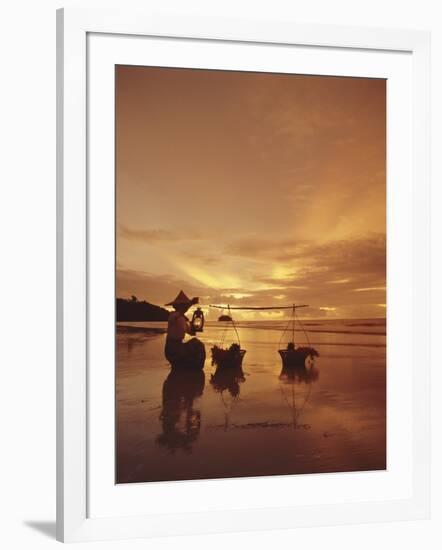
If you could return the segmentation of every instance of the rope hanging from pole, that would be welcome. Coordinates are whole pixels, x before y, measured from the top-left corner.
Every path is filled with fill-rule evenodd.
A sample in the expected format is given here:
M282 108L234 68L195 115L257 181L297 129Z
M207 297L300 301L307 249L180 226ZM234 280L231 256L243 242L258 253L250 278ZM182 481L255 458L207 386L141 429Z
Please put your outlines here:
M292 341L294 344L295 338L295 324L297 319L303 331L307 342L310 346L310 342L306 331L302 323L296 313L296 309L307 307L309 307L308 304L298 304L300 305L293 304L289 306L230 306L230 304L224 305L209 304L209 307L223 310L227 309L233 327L235 331L239 346L241 347L240 339L237 328L231 313L232 310L240 310L249 311L254 310L258 311L267 310L285 310L290 309L292 310L291 317L288 322L283 331L279 343L279 347L281 347L282 341L286 332L289 330L290 324L292 327ZM222 340L223 345L226 329L225 329Z
M232 315L230 305L227 305L227 308L223 307L218 309L222 309L222 315L226 308L227 312L230 319L229 321L225 323L224 329L222 332L221 342L220 343L221 347L223 346L226 338L227 332L227 327L229 322L231 323L235 332L239 347L241 347L241 344L239 334ZM209 307L213 307L215 306L211 306Z
M294 314L297 319L299 324L300 324L305 336L307 342L310 347L310 343L308 335L301 321L297 317L295 312Z
M292 330L292 342L295 343L295 321L296 317L295 312L295 306L293 303L292 315L293 319Z
M228 307L228 313L231 320L232 325L235 331L237 338L239 347L241 348L241 345L239 336L234 320L232 315L231 314L231 309L229 304Z
M279 342L278 347L281 348L282 342L284 338L285 333L287 332L292 321L292 318L290 318L287 323L281 335Z
M224 344L225 338L227 331L227 323L226 323L222 332L221 344L221 348ZM224 308L221 313L221 315L224 315Z

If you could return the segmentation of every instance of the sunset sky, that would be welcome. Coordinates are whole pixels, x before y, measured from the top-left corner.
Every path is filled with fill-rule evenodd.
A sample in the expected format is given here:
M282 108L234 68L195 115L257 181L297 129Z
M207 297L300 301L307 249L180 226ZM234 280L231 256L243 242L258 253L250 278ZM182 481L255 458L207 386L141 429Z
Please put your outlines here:
M189 296L199 296L202 304L267 305L306 303L313 306L302 313L314 317L364 318L385 316L386 255L386 80L120 66L116 68L116 157L117 297L134 296L162 306L183 289ZM237 314L242 319L266 319L286 315L281 311ZM220 314L211 310L211 319Z

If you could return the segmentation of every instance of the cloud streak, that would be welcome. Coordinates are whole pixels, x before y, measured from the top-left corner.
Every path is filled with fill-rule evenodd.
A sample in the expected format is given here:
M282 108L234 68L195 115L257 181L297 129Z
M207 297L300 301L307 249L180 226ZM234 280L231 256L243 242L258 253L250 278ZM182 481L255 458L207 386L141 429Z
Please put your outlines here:
M214 285L200 284L188 276L180 279L164 274L158 276L142 272L118 271L119 293L129 295L136 291L144 298L155 303L159 300L165 301L181 288L203 297L204 304L213 303L241 306L255 306L284 305L303 302L310 305L311 309L302 314L320 317L334 315L352 317L384 315L381 306L386 300L385 235L372 235L366 238L349 241L334 241L323 243L304 242L300 246L285 241L284 266L289 274L284 277L271 276L268 269L252 274L249 280L243 275L240 286L220 289L217 283L216 268L209 268ZM254 242L248 238L247 245L235 242L227 247L231 252L249 255L252 249L257 255L256 262L265 266L281 256L281 243L266 241L266 246L262 248L262 240L258 239Z

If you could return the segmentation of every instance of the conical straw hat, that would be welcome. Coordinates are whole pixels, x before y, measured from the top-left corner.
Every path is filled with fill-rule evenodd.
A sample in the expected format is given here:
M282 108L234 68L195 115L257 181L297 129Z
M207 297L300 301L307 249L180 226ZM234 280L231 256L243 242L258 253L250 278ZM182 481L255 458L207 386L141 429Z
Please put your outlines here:
M168 306L171 305L171 306L183 304L188 305L192 305L198 303L199 300L197 296L191 299L181 290L177 296L174 300L166 304L164 304Z

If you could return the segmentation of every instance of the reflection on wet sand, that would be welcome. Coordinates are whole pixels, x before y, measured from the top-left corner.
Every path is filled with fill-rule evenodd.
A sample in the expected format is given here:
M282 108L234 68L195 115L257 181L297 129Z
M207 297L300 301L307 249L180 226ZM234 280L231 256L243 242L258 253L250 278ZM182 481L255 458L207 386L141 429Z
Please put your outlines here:
M292 414L292 425L294 430L299 429L311 429L310 424L300 424L299 419L310 397L312 384L319 379L319 371L313 363L307 366L292 366L283 365L281 372L279 376L281 392L286 403ZM296 397L296 385L306 384L308 388L307 392L303 392L301 396ZM284 386L289 386L291 390L288 396Z
M235 406L238 402L240 393L240 386L246 379L241 365L224 367L222 366L217 366L214 374L212 374L210 382L213 388L219 395L225 411L224 424L224 429L227 430L230 423L230 414ZM225 391L230 395L230 399L225 396Z
M192 371L178 370L172 368L163 385L162 394L162 409L160 417L163 432L156 439L157 443L174 453L178 448L189 452L193 444L199 435L201 427L201 411L194 406L194 400L203 394L205 382L205 371L197 370Z
M214 374L211 375L211 383L215 391L220 392L221 396L226 389L230 395L234 398L238 397L240 393L240 384L244 382L245 378L243 370L241 366L237 367L227 368L220 367L218 366Z

